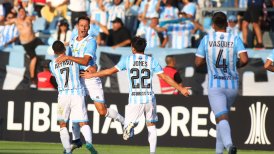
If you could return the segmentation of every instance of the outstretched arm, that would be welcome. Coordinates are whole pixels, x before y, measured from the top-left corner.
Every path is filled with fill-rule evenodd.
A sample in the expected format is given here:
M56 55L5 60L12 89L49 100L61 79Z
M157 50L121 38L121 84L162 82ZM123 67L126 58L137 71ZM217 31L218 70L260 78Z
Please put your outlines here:
M93 58L92 57L88 55L86 55L83 57L76 57L64 55L65 56L61 56L56 59L56 62L59 63L64 62L62 61L70 60L75 62L81 65L87 66L89 61Z
M119 71L116 67L112 67L112 68L104 70L94 73L87 72L83 72L79 75L83 78L87 78L100 77L108 76L118 72Z
M163 73L160 74L158 74L158 77L162 79L167 83L178 90L179 91L185 96L189 96L190 94L189 89L191 88L189 87L183 87L182 83L181 85L177 84L174 80L167 75Z

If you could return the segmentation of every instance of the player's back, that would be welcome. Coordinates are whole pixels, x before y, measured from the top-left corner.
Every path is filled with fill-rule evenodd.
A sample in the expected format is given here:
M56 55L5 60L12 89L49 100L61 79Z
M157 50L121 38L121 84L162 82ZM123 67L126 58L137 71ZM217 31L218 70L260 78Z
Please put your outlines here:
M241 52L245 50L242 42L238 36L231 34L233 33L218 32L214 32L205 36L201 43L202 45L199 46L198 51L199 53L199 50L204 50L205 52L209 78L209 88L219 88L234 89L238 88L238 75L236 66L237 62L237 55ZM200 49L203 48L205 49Z
M152 86L152 78L154 73L163 73L162 69L157 61L154 60L154 58L147 55L141 54L134 54L132 55L127 57L123 60L117 65L119 68L123 68L127 70L128 71L129 83L129 103L134 104L141 104L146 103L155 102L154 91L153 93ZM121 67L118 66L120 65Z
M84 91L83 87L80 82L79 69L79 65L76 63L72 61L68 60L65 61L60 63L56 63L55 60L56 59L53 59L50 64L50 69L52 73L55 77L58 85L58 90L59 94L66 95L84 95Z

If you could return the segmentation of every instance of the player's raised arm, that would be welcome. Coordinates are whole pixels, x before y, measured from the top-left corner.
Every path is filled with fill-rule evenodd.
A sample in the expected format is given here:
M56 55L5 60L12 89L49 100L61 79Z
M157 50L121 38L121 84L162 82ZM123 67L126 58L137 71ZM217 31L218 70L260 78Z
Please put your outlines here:
M92 56L86 55L83 57L76 57L64 55L59 57L56 59L57 64L58 63L60 63L64 61L69 60L73 61L81 65L87 66L89 63L89 61L93 58L91 57Z
M185 87L181 84L182 85L177 84L174 80L167 75L163 73L159 73L161 74L157 74L159 78L163 79L164 81L175 88L179 91L185 96L189 96L190 94L189 90L191 88L189 87Z
M80 76L83 78L88 78L99 77L108 76L118 72L119 71L116 67L112 67L112 68L100 71L95 73L85 72L81 72Z

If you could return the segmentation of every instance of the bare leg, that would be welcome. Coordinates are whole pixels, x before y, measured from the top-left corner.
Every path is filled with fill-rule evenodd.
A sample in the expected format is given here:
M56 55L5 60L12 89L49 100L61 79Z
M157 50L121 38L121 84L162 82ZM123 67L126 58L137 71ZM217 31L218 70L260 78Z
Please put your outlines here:
M260 27L258 23L253 23L253 27L258 41L258 43L262 44L262 33Z
M248 22L244 20L242 26L243 42L245 44L247 44L248 31L248 27L249 23Z

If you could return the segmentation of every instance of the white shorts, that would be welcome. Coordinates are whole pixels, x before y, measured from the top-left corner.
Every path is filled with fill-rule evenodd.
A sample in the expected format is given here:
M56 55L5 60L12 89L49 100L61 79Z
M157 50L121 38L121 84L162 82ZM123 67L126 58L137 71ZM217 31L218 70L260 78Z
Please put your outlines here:
M87 111L86 107L85 100L84 96L74 95L58 95L58 103L57 116L57 120L59 121L63 121L67 122L69 118L72 122L87 122L88 120Z
M95 102L104 103L104 95L101 79L98 77L94 77L96 78L85 79L81 78L81 82L83 85L85 89L86 94L90 96L91 99Z
M230 108L234 102L238 93L238 90L236 89L232 89L214 88L210 88L208 91L208 96L210 105L212 110L215 115L216 118L224 114L227 114L230 110Z
M131 122L136 123L138 123L140 119L145 112L146 122L153 122L153 123L158 121L156 106L156 103L148 103L146 104L128 104L126 107L125 122L125 126Z

